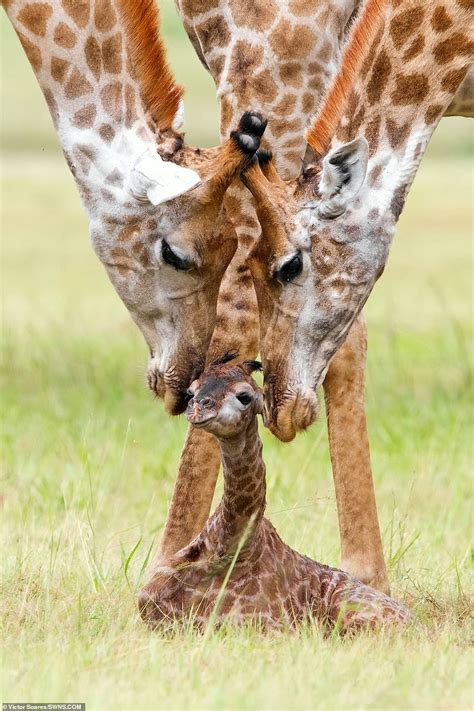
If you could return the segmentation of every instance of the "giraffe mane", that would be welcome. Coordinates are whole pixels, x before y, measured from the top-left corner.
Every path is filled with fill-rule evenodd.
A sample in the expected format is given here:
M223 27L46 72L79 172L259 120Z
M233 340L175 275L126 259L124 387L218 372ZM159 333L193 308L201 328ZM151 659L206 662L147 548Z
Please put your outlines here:
M319 156L324 155L328 148L345 110L355 82L370 49L383 22L385 10L388 6L388 0L366 0L358 16L355 21L344 49L338 70L327 91L317 112L307 128L306 135L307 142Z
M160 26L161 22L159 9L154 0L119 0L119 6L126 26L131 58L146 106L161 130L166 130L171 127L176 116L184 90L176 82L167 59L165 46L160 36Z

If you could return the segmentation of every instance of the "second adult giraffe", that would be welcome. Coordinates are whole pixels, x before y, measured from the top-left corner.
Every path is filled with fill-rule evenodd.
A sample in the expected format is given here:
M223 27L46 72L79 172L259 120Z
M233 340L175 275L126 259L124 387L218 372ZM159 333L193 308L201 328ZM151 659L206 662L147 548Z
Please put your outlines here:
M303 130L331 76L335 71L349 20L357 5L356 0L292 0L288 3L272 0L178 0L177 5L186 29L199 56L214 78L221 105L221 133L223 137L243 107L258 106L269 120L266 131L274 149L279 168L288 179L298 174L306 147ZM342 564L345 569L366 582L388 592L388 585L373 489L365 408L366 326L361 315L354 325L346 342L334 359L324 384L327 406L329 438L341 535ZM216 327L208 355L211 359L227 350L239 350L242 359L254 357L259 349L259 328L257 307L251 277L246 265L248 253L260 235L260 228L249 193L238 184L228 191L225 204L239 242L239 247L224 277L219 297ZM219 466L218 444L206 432L189 430L160 548L151 569L187 543L201 528L209 513Z
M190 39L203 64L213 75L221 105L221 135L242 111L257 104L269 119L266 135L271 142L277 166L285 178L297 177L306 146L302 128L317 104L327 83L336 70L351 18L358 12L359 0L252 0L177 0L177 6ZM336 492L341 540L342 566L363 580L383 590L388 590L372 480L365 408L366 327L361 314L354 323L344 344L333 358L323 383L326 399L330 449ZM240 246L225 275L220 293L217 322L211 347L211 357L228 349L238 349L243 358L253 357L258 349L258 324L253 291L244 258L260 232L252 205L243 191L235 189L226 196L227 211L231 214ZM208 514L216 479L219 461L216 444L204 433L191 431L187 439L158 559L174 552L195 534ZM445 115L470 112L466 99L469 95L469 81L465 81Z
M272 430L285 440L310 424L318 409L316 391L332 358L384 269L399 216L426 147L438 123L465 84L474 56L474 43L472 39L473 1L461 0L435 5L417 0L366 0L349 38L339 68L306 135L314 151L315 161L292 183L283 182L270 162L260 168L257 160L243 178L255 197L263 236L250 260L262 322L262 355L267 378L266 397L267 419ZM473 113L473 98L459 106L464 113Z

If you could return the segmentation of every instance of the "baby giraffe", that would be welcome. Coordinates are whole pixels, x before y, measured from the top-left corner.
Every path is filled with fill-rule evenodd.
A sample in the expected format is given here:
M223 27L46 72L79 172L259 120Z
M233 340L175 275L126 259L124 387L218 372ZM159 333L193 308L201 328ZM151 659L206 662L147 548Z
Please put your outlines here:
M236 353L230 353L209 366L199 379L193 382L188 392L187 418L194 427L205 429L219 439L224 473L224 494L216 510L193 541L174 555L161 567L140 594L139 607L142 616L153 628L171 621L191 618L200 629L210 621L221 623L226 619L239 623L247 621L269 628L292 628L304 620L313 619L321 623L327 631L335 627L344 633L385 624L406 624L412 619L408 609L386 595L369 587L343 571L316 562L287 546L264 514L266 499L265 469L258 429L257 415L263 412L263 395L251 375L262 367L257 361L233 363Z

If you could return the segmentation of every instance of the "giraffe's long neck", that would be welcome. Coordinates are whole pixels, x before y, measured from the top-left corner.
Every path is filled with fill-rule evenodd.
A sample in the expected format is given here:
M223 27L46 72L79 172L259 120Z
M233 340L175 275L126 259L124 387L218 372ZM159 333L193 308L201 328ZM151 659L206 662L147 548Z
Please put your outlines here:
M30 2L26 0L11 0L5 3L7 13L18 35L46 99L66 158L76 180L87 209L93 212L96 202L104 199L103 191L118 204L126 202L129 198L122 178L129 173L137 159L149 151L153 154L155 137L149 113L144 107L140 87L135 77L120 0L54 0L42 2Z
M384 2L378 29L357 75L346 109L331 145L333 147L362 135L369 141L368 177L360 195L361 209L367 208L375 229L380 229L390 239L404 204L405 199L432 134L466 75L474 55L474 42L468 36L466 29L472 21L472 8L468 10L468 3L457 2L440 4L422 3L417 0L389 0ZM369 0L365 6L377 4Z
M278 169L284 178L295 178L299 174L305 149L304 132L305 123L314 112L324 88L336 70L348 20L359 4L359 0L253 0L249 3L226 0L177 0L177 6L188 34L201 60L209 70L215 82L221 107L221 134L225 135L234 119L247 109L258 108L269 120L266 135L274 153Z
M219 440L224 473L224 491L222 499L213 517L212 529L217 539L216 544L219 550L227 552L233 551L245 535L245 548L255 541L264 514L266 499L265 467L262 455L262 443L259 436L257 417L253 417L245 430L236 437Z

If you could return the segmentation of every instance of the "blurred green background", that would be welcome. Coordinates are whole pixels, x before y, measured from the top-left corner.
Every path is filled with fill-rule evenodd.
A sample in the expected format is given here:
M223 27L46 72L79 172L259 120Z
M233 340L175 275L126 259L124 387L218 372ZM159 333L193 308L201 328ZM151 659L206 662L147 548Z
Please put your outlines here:
M472 690L465 618L466 596L471 588L472 360L472 130L468 119L443 120L423 161L402 216L389 264L366 307L369 326L368 413L375 483L384 542L394 594L404 597L430 626L430 633L413 634L403 641L363 640L346 647L309 637L294 642L260 640L244 634L207 640L205 649L195 637L164 641L147 633L136 618L134 599L148 551L156 545L172 490L185 429L183 418L171 419L144 388L145 345L89 247L86 220L51 125L49 114L20 46L1 13L2 100L1 104L2 360L2 491L4 547L4 699L85 700L94 708L315 708L315 698L321 708L469 708ZM307 433L285 446L264 433L270 517L288 543L325 562L337 564L339 557L337 521L324 418ZM169 1L162 2L165 38L178 79L187 86L187 136L194 144L211 145L218 141L218 113L213 83L197 60Z

